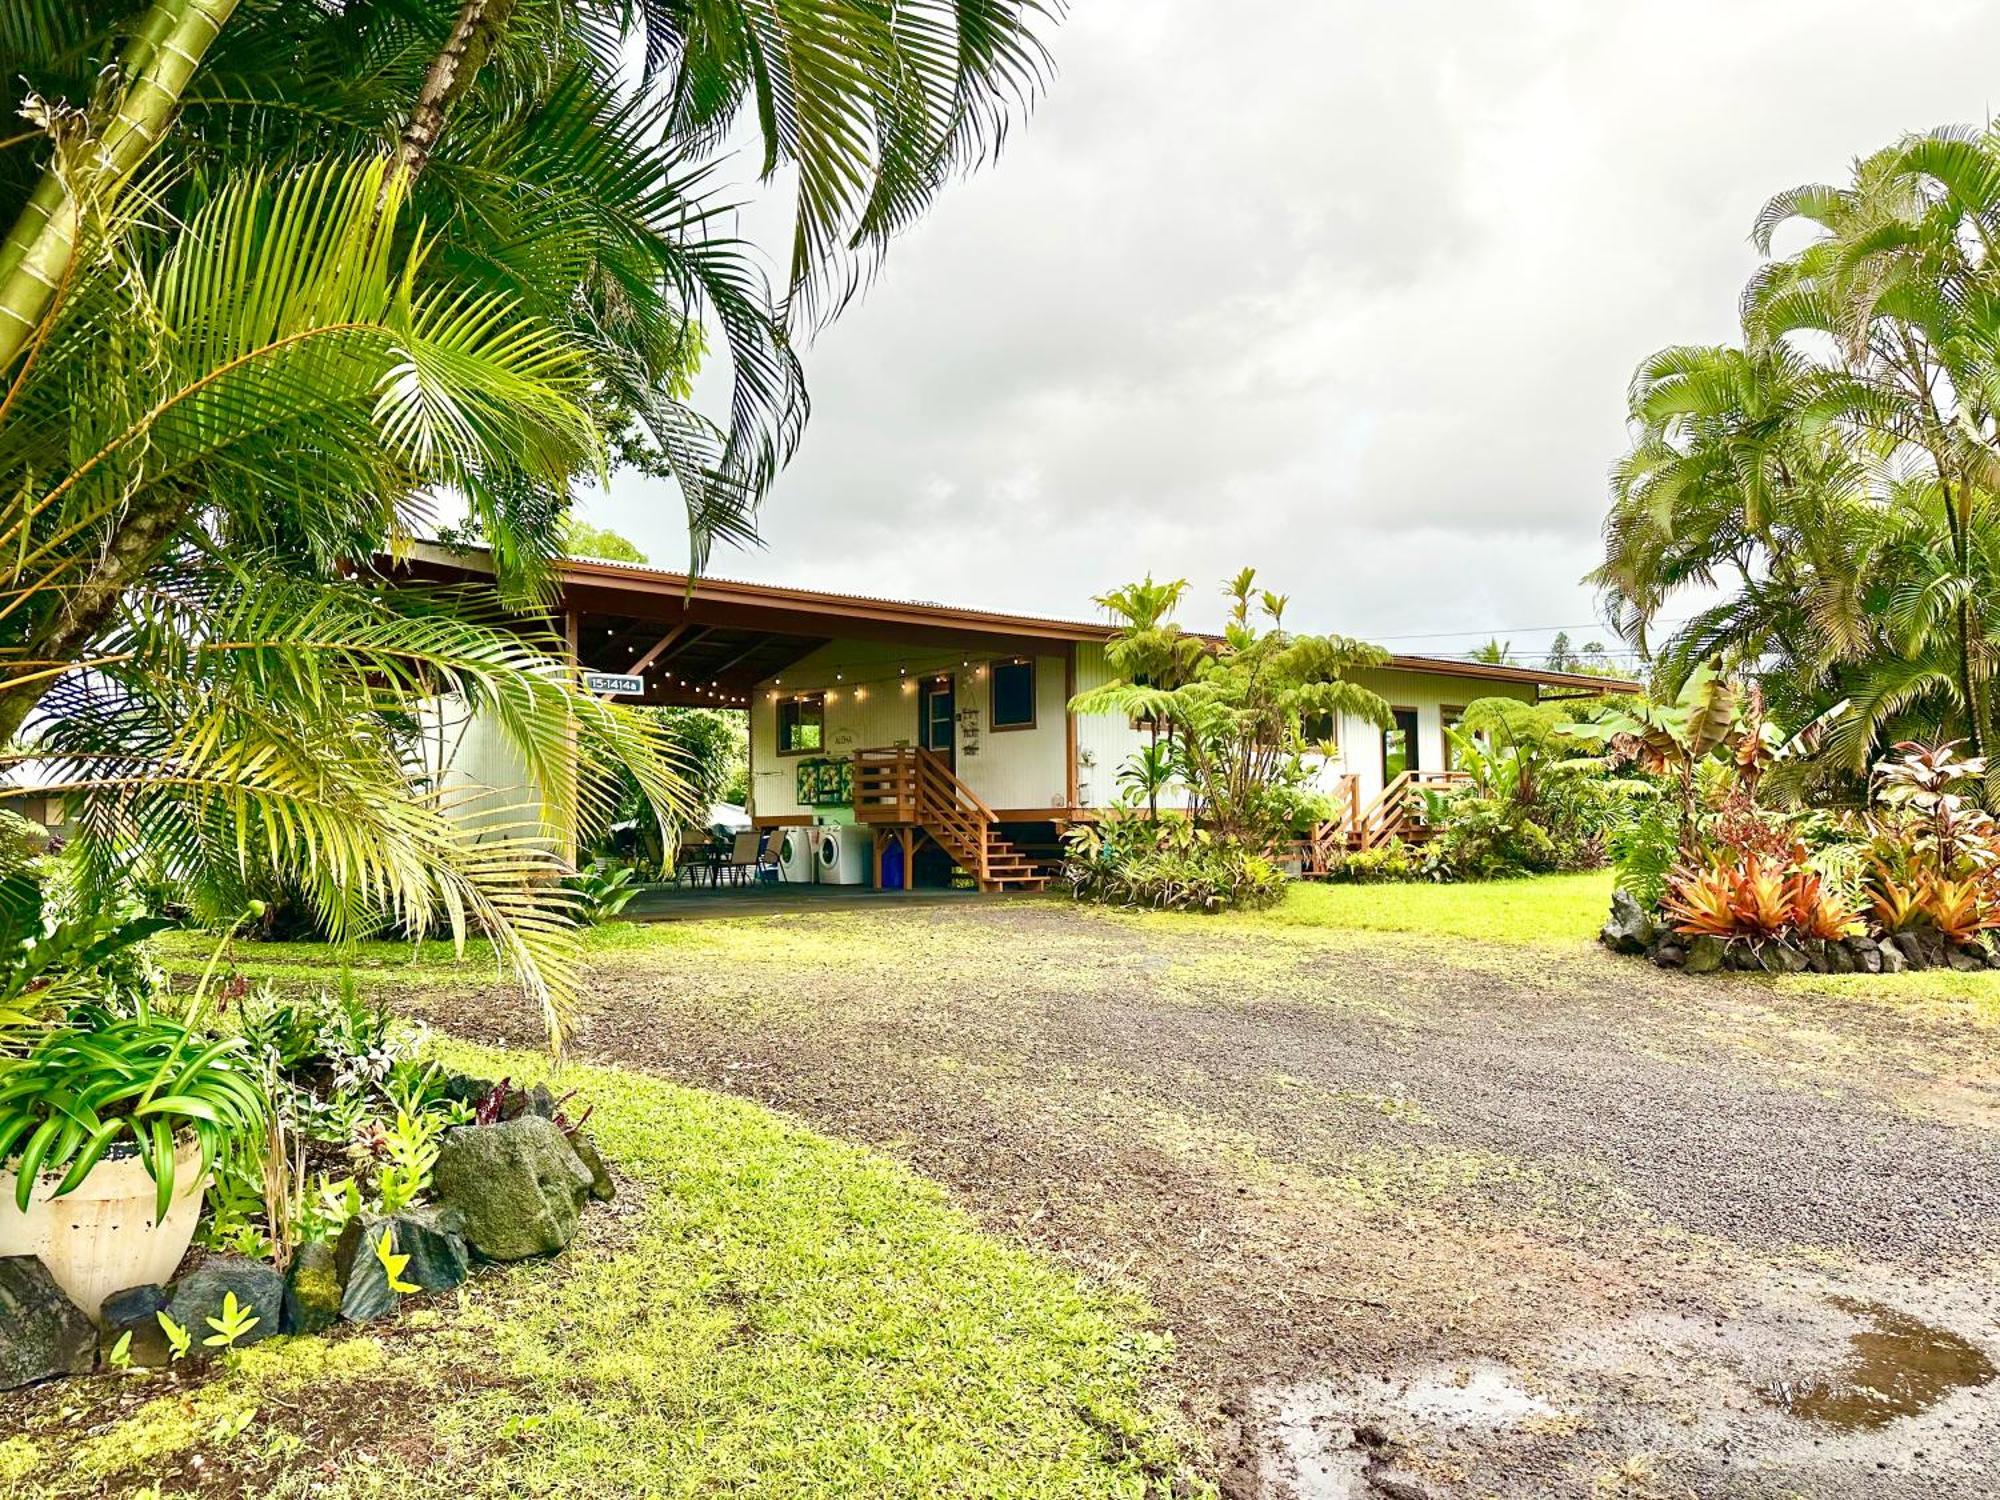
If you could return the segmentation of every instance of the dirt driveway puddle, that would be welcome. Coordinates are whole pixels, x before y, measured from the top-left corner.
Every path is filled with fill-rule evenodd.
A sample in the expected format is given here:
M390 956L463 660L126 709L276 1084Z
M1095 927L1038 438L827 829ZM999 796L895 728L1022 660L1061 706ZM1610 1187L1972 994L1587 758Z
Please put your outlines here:
M1481 1361L1469 1365L1430 1367L1402 1379L1366 1377L1350 1383L1311 1382L1263 1390L1253 1401L1253 1417L1263 1445L1256 1494L1262 1500L1415 1500L1438 1493L1425 1479L1401 1466L1402 1445L1389 1435L1422 1431L1433 1444L1453 1433L1471 1439L1497 1435L1554 1415L1552 1404L1524 1388L1514 1371L1497 1362Z
M1955 1392L1987 1384L2000 1372L1982 1351L1963 1338L1884 1305L1847 1298L1833 1298L1832 1305L1863 1320L1864 1326L1850 1336L1848 1358L1833 1369L1767 1385L1762 1392L1767 1401L1795 1416L1844 1432L1867 1431L1925 1411Z

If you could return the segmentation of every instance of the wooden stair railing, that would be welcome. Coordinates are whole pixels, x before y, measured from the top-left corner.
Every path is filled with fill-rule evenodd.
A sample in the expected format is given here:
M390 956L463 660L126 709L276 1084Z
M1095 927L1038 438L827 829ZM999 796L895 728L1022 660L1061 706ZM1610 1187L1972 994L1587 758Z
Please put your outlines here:
M1467 773L1454 771L1428 772L1419 770L1399 773L1365 807L1359 806L1357 777L1344 775L1345 817L1319 823L1307 843L1308 873L1325 874L1342 853L1375 851L1387 847L1392 841L1419 842L1430 833L1417 819L1424 789L1462 785L1470 779Z
M925 748L896 747L858 751L854 757L854 812L859 823L919 828L970 874L981 890L1039 889L1047 883L1037 864L1013 846L998 830L998 814L953 772L942 756Z

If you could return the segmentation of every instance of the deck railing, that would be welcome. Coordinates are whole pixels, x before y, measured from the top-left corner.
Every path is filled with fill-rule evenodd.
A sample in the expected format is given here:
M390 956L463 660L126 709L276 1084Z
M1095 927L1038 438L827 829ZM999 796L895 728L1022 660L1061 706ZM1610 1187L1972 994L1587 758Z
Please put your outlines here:
M1429 835L1419 816L1425 790L1465 785L1471 779L1466 772L1413 770L1397 774L1366 807L1359 804L1358 778L1351 774L1344 775L1335 799L1342 804L1342 816L1318 824L1304 846L1308 874L1325 874L1343 853L1378 850L1395 841L1415 842Z
M984 886L992 879L992 831L999 821L996 812L954 773L941 755L922 747L892 747L857 751L854 756L854 813L858 823L921 827Z

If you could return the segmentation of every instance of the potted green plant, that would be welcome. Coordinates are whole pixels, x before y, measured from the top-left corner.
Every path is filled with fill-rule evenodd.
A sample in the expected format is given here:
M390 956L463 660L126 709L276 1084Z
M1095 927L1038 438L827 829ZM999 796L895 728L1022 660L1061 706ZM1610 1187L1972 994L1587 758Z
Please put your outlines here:
M192 1239L209 1174L226 1143L261 1128L268 1112L261 1079L240 1038L207 1036L194 1016L180 1021L142 1006L131 1016L84 1004L13 1057L0 1060L0 1254L37 1254L74 1303L95 1318L106 1295L128 1287L169 1279Z

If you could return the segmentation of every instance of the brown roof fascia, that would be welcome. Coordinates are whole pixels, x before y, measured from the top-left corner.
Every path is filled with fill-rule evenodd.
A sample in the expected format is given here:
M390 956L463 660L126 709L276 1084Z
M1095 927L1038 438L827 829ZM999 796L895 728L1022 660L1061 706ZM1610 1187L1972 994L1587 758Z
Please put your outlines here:
M783 614L787 629L775 633L838 635L830 626L870 626L879 638L920 643L924 632L942 630L1004 650L1017 650L1037 642L1102 643L1114 632L1110 624L1029 616L703 577L619 563L564 558L556 566L566 600L607 613L613 595L624 605L636 595L658 604L665 619L698 614L704 623L752 629L758 615ZM1481 680L1624 694L1640 692L1641 684L1629 680L1445 658L1392 654L1386 668ZM404 560L425 576L456 572L475 577L492 572L483 550L419 543Z

